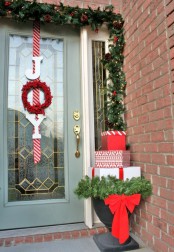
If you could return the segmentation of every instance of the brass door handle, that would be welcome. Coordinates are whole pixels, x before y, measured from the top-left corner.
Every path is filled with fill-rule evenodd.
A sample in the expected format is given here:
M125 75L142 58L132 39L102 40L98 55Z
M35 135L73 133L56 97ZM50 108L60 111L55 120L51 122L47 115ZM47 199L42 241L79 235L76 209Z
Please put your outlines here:
M79 145L80 141L80 126L79 125L75 125L74 128L74 132L76 136L76 148L75 157L78 158L80 157Z
M75 154L76 158L80 157L80 153L79 149L80 137L78 133L76 136L76 140L77 146Z

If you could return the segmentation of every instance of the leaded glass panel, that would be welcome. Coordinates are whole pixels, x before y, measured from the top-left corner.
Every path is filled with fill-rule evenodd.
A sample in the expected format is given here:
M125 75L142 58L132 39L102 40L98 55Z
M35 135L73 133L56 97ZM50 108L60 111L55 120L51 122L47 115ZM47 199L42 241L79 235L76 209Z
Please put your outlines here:
M106 98L104 90L105 90L106 84L104 80L105 80L105 71L101 62L102 58L104 57L105 51L105 42L99 41L93 41L92 44L92 49L93 69L93 83L94 103L94 119L95 139L95 150L100 150L101 148L101 132L105 130L105 116L104 103Z
M65 198L64 169L64 86L63 79L64 71L64 41L61 39L42 38L40 41L41 51L43 58L41 65L41 72L40 79L49 85L53 96L52 104L45 110L46 114L46 119L42 122L40 127L42 136L41 141L41 147L42 153L41 160L36 166L33 161L33 146L32 139L33 125L25 118L25 111L22 103L21 94L22 87L27 81L25 75L25 71L32 68L32 37L28 37L15 35L10 35L9 40L9 63L8 86L8 125L7 123L8 146L8 201L24 201L44 199L60 199ZM41 102L44 98L41 91ZM31 99L31 94L29 94L27 99Z

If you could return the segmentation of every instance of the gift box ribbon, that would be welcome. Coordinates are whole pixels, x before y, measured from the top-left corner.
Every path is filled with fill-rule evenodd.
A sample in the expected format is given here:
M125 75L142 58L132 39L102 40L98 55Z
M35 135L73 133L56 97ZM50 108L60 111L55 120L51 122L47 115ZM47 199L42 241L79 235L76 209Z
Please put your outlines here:
M141 197L141 194L134 194L130 196L124 195L125 194L121 195L120 195L115 194L111 195L107 198L104 201L107 206L108 204L111 211L114 216L112 224L112 235L118 239L120 244L124 243L128 238L129 236L129 229L128 210L132 213L136 205L139 205Z
M96 176L95 175L94 166L92 169L92 177Z
M123 167L120 167L119 170L119 179L122 180L123 180L124 176L124 172Z

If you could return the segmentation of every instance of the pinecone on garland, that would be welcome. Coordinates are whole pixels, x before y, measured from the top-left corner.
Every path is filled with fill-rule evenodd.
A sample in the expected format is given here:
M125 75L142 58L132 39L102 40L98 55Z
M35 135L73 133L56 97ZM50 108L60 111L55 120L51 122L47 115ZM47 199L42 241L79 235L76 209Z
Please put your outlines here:
M113 123L109 122L109 120L107 118L105 121L106 126L110 129L112 129L114 125Z
M106 53L105 55L105 59L108 63L112 58L112 55L110 53Z
M123 26L123 21L122 23L119 19L119 21L115 20L114 22L113 20L113 27L116 29L121 29Z

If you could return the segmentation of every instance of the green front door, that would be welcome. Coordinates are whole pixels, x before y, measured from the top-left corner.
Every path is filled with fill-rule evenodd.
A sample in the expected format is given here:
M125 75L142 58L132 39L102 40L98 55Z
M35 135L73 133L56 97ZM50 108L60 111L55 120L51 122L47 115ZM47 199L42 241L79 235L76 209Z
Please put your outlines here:
M40 81L45 82L50 87L53 98L52 103L45 111L46 120L45 118L40 125L41 139L41 161L35 165L33 159L33 143L32 139L33 129L33 125L26 118L26 112L23 105L21 97L23 85L28 81L25 75L25 71L32 68L32 23L22 24L13 23L6 20L4 24L0 23L0 49L1 53L0 64L0 85L1 89L0 96L0 168L0 229L18 228L80 222L84 220L83 213L83 202L77 199L73 192L78 181L82 176L82 157L81 140L79 145L80 153L80 157L75 157L76 145L76 136L73 130L75 125L81 126L82 122L81 115L79 120L76 121L73 116L74 111L80 111L81 106L80 75L80 42L79 31L70 27L60 27L49 24L41 27L41 31L40 50L43 57L43 61L40 66ZM32 91L28 95L28 101L32 100ZM40 99L44 99L43 93L40 89ZM82 138L82 129L80 133L80 138Z

